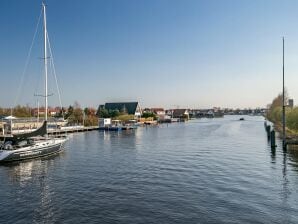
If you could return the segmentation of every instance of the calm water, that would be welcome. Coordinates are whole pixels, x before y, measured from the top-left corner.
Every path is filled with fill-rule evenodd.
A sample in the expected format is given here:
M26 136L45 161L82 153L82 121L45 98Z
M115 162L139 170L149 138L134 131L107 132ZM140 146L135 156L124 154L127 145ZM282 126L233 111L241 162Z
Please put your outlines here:
M273 155L267 141L262 117L245 117L246 121L238 121L238 116L228 116L224 118L195 120L182 124L162 125L158 127L140 128L136 131L118 133L112 132L108 133L96 131L71 135L65 152L55 157L45 160L37 160L19 163L7 166L0 166L0 223L198 223L298 223L298 150L289 150L285 155L279 146Z

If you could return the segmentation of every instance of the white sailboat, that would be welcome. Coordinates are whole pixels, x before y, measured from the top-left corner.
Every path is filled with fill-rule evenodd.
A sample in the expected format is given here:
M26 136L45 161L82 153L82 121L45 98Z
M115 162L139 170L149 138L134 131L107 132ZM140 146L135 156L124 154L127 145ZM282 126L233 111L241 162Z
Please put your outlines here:
M43 18L44 38L44 62L45 88L44 92L45 102L45 120L42 126L37 130L30 133L21 134L17 135L13 135L5 138L3 143L0 147L0 162L8 162L29 159L46 156L58 153L62 151L67 140L67 137L59 137L61 138L50 137L47 135L48 101L48 78L47 57L48 59L47 50L47 30L46 11L46 7L44 3L42 3ZM38 138L37 136L43 136Z

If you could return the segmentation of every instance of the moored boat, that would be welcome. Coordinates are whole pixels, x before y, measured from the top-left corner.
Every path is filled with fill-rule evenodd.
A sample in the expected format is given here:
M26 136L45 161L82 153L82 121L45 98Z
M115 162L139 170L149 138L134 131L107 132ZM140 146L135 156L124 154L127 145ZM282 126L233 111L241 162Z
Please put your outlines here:
M58 153L64 148L64 145L68 138L64 136L59 138L55 137L49 137L47 133L48 125L47 121L48 107L48 100L47 77L47 62L48 58L47 51L48 36L46 24L46 7L44 3L42 3L43 16L44 28L44 58L45 74L45 92L43 96L45 99L45 120L42 126L36 130L28 133L17 134L13 134L11 130L11 136L4 136L1 143L0 148L0 162L8 162L29 159L46 156Z
M101 118L99 121L99 130L104 131L116 131L129 130L136 129L137 127L136 122L135 120L131 120L127 122L123 122L119 120L111 120L111 118Z
M63 150L66 139L64 138L54 138L56 139L50 138L52 139L28 139L27 141L19 142L21 143L15 145L3 144L2 148L0 150L0 162L9 162L30 159L52 155L58 153Z

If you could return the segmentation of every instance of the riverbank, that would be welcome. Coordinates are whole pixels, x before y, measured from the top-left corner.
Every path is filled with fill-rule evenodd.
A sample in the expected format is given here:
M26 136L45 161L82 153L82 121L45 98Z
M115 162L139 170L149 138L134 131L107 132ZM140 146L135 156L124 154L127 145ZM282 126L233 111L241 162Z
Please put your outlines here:
M298 131L293 130L287 127L286 128L286 138L289 139L298 139ZM269 120L273 125L274 129L279 133L282 133L282 124L280 123L274 122Z

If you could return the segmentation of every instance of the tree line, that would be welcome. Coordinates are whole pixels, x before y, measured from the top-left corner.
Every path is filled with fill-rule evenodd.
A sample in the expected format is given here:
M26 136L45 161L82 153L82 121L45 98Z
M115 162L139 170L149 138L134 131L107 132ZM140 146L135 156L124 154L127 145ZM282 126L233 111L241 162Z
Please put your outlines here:
M75 102L72 106L71 104L67 109L65 108L60 108L58 112L52 117L58 118L62 118L67 119L68 123L71 124L84 124L84 126L94 126L98 125L98 118L96 113L96 109L89 107L82 109L79 103ZM3 116L7 116L12 115L19 118L22 118L37 117L37 114L35 113L36 108L32 108L27 105L25 106L17 105L19 106L17 106L13 108L4 108L0 107L0 115ZM44 116L44 114L40 114L40 117Z

